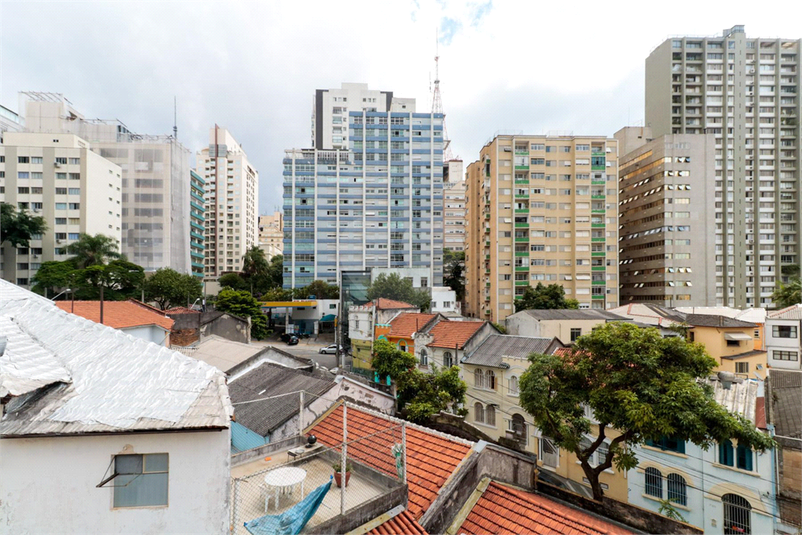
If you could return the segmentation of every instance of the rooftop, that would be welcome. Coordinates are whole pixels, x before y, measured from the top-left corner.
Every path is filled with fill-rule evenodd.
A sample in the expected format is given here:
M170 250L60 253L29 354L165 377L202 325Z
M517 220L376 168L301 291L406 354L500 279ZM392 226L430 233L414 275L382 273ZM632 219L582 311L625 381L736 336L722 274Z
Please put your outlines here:
M482 493L471 509L458 531L460 534L475 535L482 535L490 533L497 535L533 534L537 533L583 535L624 534L632 532L619 525L602 519L577 508L566 505L541 495L521 490L485 479L479 485L476 491Z
M756 380L752 379L735 378L730 384L725 383L716 376L712 376L704 382L713 388L713 394L716 402L721 405L730 412L742 416L754 424L756 423L756 410L758 395L761 387Z
M453 348L457 348L462 349L467 342L487 323L483 321L449 321L445 320L438 323L428 332L433 338L428 347Z
M390 518L368 531L366 535L429 535L426 531L415 519L408 511L399 506L387 514Z
M292 368L309 368L314 364L307 359L300 358L272 346L242 343L226 339L215 335L204 339L196 346L177 349L181 352L202 361L232 375L243 368L247 368L250 363L257 364L257 361L263 361L274 362Z
M768 313L767 319L792 319L797 320L802 319L802 304L797 304L780 310Z
M770 406L769 410L770 416L770 421L774 424L777 435L799 439L802 439L802 396L802 372L790 370L781 370L773 368L769 371ZM787 448L802 449L802 444L801 440L785 440L777 439Z
M528 309L512 315L525 314L530 316L539 320L598 320L602 321L611 320L622 320L621 316L612 313L604 310L590 309L584 309L580 310L574 309Z
M738 360L759 355L765 355L767 351L757 350L751 350L746 352L733 355L721 356L722 359L729 360Z
M232 409L223 374L213 367L162 346L132 336L106 325L102 325L63 311L52 302L6 281L0 280L0 335L8 338L6 350L0 359L0 391L6 391L12 396L0 425L0 435L6 437L190 429L218 429L228 427Z
M133 300L127 301L103 301L103 324L118 329L124 329L142 326L155 325L169 331L173 328L174 321L148 306ZM100 301L74 301L64 300L54 302L60 309L80 316L96 323L100 323Z
M730 328L752 328L756 327L756 324L720 315L692 314L687 314L684 322L693 327L707 327Z
M376 308L380 310L397 309L417 309L418 307L409 303L404 302L400 301L383 298L379 298L372 301Z
M608 310L607 312L654 326L656 325L669 326L675 324L682 324L685 320L685 314L680 313L671 309L657 305L641 303L631 303Z
M391 327L389 335L399 337L411 337L413 333L420 331L431 321L439 315L435 314L410 313L404 313L398 315L389 322Z
M532 353L548 353L563 346L557 338L532 337L492 334L469 354L461 359L461 363L476 365L496 367L504 367L503 357L509 357L525 359Z

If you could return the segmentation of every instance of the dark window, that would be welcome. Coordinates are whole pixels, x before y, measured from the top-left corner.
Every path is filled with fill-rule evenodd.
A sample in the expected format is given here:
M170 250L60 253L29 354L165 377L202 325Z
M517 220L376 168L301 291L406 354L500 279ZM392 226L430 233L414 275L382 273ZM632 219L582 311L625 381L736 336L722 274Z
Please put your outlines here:
M571 342L575 342L581 335L581 328L571 328L570 331L570 336Z
M669 474L667 477L667 496L669 501L685 506L687 505L687 488L686 483L683 477L677 474Z
M662 499L663 495L662 484L662 474L658 469L650 467L645 470L645 494Z
M773 333L773 337L778 338L797 338L797 326L791 326L775 325L772 327Z
M719 463L726 466L736 467L736 468L749 471L753 471L753 453L751 449L742 445L734 448L731 441L727 440L719 444Z
M749 502L741 496L733 494L725 494L722 498L724 510L724 535L751 535L751 506Z
M647 440L646 445L668 451L672 451L683 454L685 453L685 442L681 440L671 437L667 437L663 436L658 440Z

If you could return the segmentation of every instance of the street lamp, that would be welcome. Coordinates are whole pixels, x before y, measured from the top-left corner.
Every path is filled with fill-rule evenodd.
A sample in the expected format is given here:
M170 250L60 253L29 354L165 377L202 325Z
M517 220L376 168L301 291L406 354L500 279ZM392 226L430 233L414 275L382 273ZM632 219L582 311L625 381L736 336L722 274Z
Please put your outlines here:
M57 295L50 299L52 301L54 300L63 294L71 291L72 290L68 288L59 293Z

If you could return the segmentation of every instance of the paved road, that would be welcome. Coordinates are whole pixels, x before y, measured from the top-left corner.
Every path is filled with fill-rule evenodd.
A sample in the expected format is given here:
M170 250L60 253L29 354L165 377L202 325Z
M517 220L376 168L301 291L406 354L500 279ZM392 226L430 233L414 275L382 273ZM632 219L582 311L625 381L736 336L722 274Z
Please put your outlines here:
M329 344L330 342L317 341L309 339L302 339L298 345L293 346L289 346L285 343L274 339L263 341L254 341L253 344L266 345L270 345L299 357L311 359L321 366L331 369L337 366L336 356L332 354L320 354L319 349Z

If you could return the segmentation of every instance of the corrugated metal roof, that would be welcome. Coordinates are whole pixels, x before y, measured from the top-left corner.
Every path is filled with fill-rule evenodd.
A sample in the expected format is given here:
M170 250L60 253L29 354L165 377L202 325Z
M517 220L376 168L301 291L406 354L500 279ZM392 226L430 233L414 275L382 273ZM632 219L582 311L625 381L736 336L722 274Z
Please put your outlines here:
M539 320L622 320L621 316L612 313L604 310L590 309L528 309L512 315L522 314L526 314Z
M558 346L563 346L554 338L513 336L492 334L487 338L473 351L460 361L466 364L495 367L502 367L502 360L503 356L525 359L532 353L545 353L553 343Z
M714 379L707 379L706 383L714 389L714 395L715 401L732 413L742 416L754 424L755 422L756 402L759 386L757 380L745 379L738 379L734 381L727 388L720 380Z
M21 362L29 364L50 353L67 372L68 376L53 376L50 384L12 399L6 406L6 413L0 421L0 436L48 435L198 428L227 428L232 410L223 374L211 366L156 344L136 338L117 330L62 311L50 301L5 281L0 281L0 315L6 328L11 321L29 338L25 345L13 344L13 362L0 361L0 386L13 383L10 379L14 373L17 383L23 376L32 381L43 374L19 366Z

